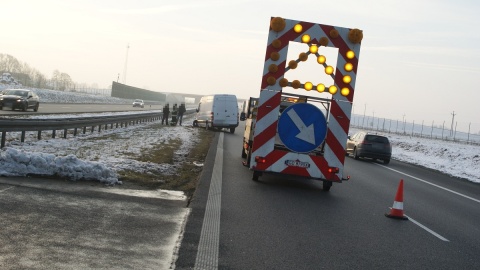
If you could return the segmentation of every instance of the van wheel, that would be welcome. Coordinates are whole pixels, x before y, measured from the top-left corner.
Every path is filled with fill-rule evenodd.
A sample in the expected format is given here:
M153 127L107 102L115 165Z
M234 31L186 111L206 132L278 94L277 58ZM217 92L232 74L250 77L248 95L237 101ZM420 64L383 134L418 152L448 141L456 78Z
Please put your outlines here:
M235 132L235 128L230 128L230 133L234 133Z
M389 164L390 160L391 159L387 159L383 160L384 164Z

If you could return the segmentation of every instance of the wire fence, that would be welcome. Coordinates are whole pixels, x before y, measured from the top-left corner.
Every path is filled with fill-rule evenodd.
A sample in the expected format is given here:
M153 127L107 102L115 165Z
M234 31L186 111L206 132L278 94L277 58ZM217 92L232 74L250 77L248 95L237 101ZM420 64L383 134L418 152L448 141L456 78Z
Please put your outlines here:
M408 122L405 120L395 120L383 118L360 115L353 114L351 120L350 125L356 128L380 132L404 135L408 135L414 137L419 137L439 140L461 142L463 143L480 145L480 130L476 133L471 131L471 123L468 124L467 132L457 130L458 125L457 124L449 126L444 123L436 126L434 122L425 125L423 120L422 123Z
M112 89L105 89L87 88L83 88L77 87L73 89L66 89L65 92L73 92L90 94L106 96L111 96Z

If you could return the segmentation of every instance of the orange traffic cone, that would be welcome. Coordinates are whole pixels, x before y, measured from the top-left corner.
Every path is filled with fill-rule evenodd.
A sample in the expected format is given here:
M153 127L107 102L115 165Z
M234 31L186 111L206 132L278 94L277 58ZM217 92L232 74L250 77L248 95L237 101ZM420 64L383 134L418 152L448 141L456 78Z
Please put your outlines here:
M403 179L401 179L398 188L393 205L390 209L390 213L386 213L385 215L390 218L400 219L404 220L408 220L408 217L405 216L403 212Z

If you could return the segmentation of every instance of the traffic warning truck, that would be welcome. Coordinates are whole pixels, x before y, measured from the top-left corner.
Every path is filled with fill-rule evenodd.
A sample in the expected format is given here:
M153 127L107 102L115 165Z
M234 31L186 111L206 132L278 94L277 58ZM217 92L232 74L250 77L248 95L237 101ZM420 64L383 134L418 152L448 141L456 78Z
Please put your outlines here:
M244 165L253 171L253 180L258 181L260 176L265 173L275 173L309 178L323 181L323 189L328 192L334 182L339 183L350 178L344 175L345 148L349 129L361 41L364 35L361 30L286 19L279 17L272 17L271 19L260 93L259 97L250 98L246 107L246 122L243 140L242 156ZM301 68L303 63L313 58L325 73L328 80L322 82L315 78L303 82L290 77L288 71ZM298 54L298 58L287 59L289 44L296 42L306 49ZM323 51L329 47L339 54L329 61Z

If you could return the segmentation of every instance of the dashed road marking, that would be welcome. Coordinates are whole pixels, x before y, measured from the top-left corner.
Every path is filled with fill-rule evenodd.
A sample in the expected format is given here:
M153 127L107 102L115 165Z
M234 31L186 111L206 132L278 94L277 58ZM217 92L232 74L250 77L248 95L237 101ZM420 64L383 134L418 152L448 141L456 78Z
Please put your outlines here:
M382 167L401 174L412 178L419 181L433 186L444 190L463 197L469 199L478 203L480 203L480 200L468 196L452 190L427 181L419 178L402 172L388 167L383 165L374 163L375 164Z
M13 186L11 187L10 187L0 190L0 194L1 193L3 192L11 189L15 187Z
M435 236L443 241L449 242L449 240L425 226L413 219L409 216L406 217L410 218L408 219L418 226Z

